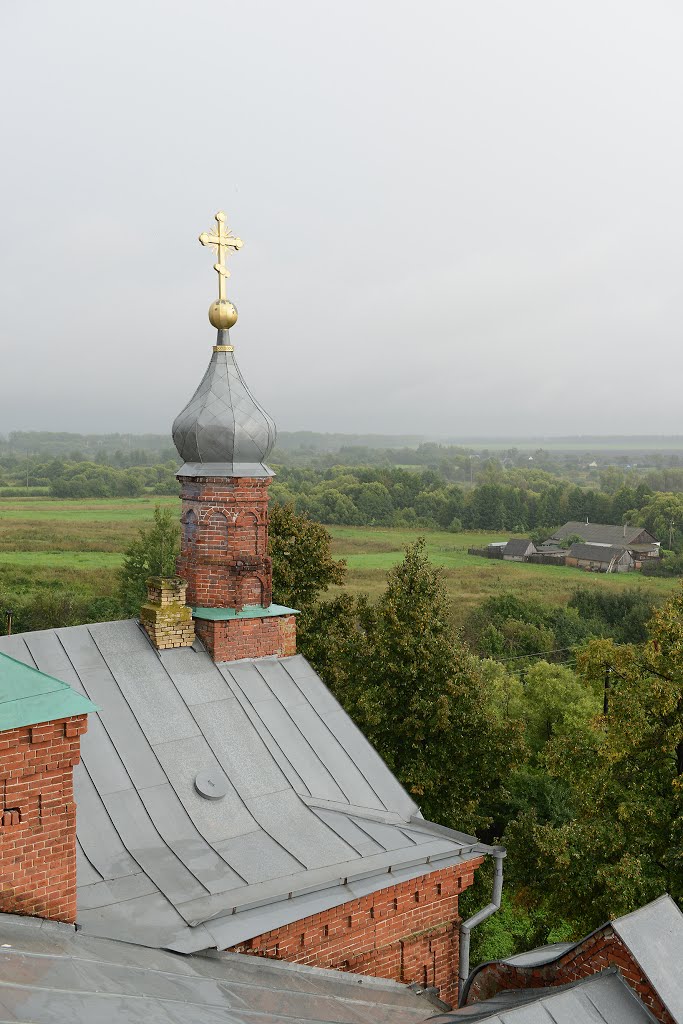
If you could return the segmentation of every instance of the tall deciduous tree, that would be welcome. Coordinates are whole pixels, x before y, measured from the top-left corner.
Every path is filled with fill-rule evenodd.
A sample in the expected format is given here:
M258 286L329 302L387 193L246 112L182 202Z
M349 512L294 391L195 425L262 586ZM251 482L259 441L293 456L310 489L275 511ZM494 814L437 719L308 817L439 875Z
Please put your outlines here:
M517 882L528 887L538 900L575 922L578 931L589 929L611 916L625 913L668 890L679 902L683 902L683 591L654 613L649 628L649 639L644 645L618 645L610 640L595 640L578 659L580 673L587 682L602 690L604 715L596 716L592 727L558 737L548 745L544 763L550 775L570 785L573 819L558 826L540 822L532 811L510 825L506 837Z
M180 528L177 513L172 509L157 506L154 511L152 525L140 529L138 536L126 550L124 560L119 576L119 597L124 614L136 616L146 596L146 579L152 576L175 576L175 560L179 550Z
M269 550L273 563L273 596L277 603L305 610L331 585L343 583L345 575L345 563L331 557L331 536L321 524L295 512L292 506L272 504L269 513Z
M454 634L449 619L448 600L440 572L429 563L422 540L408 547L403 561L389 574L387 589L374 607L347 598L332 609L323 609L316 630L321 650L311 652L320 672L357 723L428 817L457 828L482 829L490 824L489 809L494 792L497 800L519 751L519 729L499 721L491 711L481 664ZM320 629L327 616L331 629Z

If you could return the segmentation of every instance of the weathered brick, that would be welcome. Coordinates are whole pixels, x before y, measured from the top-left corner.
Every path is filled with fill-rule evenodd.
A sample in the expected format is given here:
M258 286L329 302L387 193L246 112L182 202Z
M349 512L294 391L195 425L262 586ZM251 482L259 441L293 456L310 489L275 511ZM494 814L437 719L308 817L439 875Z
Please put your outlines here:
M73 922L76 916L76 856L75 805L73 801L73 764L78 762L80 737L87 729L87 717L82 715L34 726L26 726L0 733L0 912L25 914Z
M462 892L473 879L473 871L483 862L480 857L469 862L432 872L414 880L398 884L253 938L232 948L234 951L401 981L405 983L417 982L438 987L442 999L452 1003L457 999L459 918L457 880L462 879ZM437 885L442 886L442 896L436 896Z
M502 990L564 985L599 973L610 967L617 968L626 982L635 990L661 1024L674 1024L673 1020L630 952L610 925L606 925L551 963L533 968L524 967L498 962L486 965L475 977L468 993L467 1004L489 998Z

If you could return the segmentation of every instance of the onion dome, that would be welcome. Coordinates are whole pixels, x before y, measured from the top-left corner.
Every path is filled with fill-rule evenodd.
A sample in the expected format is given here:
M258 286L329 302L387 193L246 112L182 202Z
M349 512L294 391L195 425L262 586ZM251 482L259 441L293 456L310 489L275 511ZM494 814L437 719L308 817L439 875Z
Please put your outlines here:
M205 375L192 398L175 420L172 429L174 443L185 464L179 471L179 476L273 476L272 471L264 464L275 444L276 428L273 420L252 396L237 365L227 331L218 330L218 341Z

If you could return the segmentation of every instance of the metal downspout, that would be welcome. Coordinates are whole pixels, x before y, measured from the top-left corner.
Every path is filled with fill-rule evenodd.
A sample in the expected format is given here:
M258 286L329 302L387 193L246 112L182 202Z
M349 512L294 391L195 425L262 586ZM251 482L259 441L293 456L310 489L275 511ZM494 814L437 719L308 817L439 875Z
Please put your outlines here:
M506 856L506 851L504 847L492 847L490 852L494 859L494 874L491 903L460 925L459 938L459 993L458 1006L461 1006L465 993L465 985L469 975L470 935L472 929L494 914L500 907L503 883L503 861Z

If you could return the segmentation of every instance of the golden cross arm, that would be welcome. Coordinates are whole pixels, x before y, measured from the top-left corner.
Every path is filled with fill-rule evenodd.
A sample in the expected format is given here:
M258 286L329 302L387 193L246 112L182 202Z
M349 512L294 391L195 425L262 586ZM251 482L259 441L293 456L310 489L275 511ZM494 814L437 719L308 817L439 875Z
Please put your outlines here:
M228 235L219 235L215 233L210 233L204 232L199 236L199 240L203 246L228 246L238 251L243 245L242 240L236 236Z
M237 251L242 247L243 243L241 239L231 234L229 229L225 225L226 216L221 210L214 216L218 226L210 232L202 232L199 236L199 240L202 245L213 247L217 253L218 259L214 267L219 276L219 301L223 301L225 297L225 279L231 275L225 265L225 257L230 250Z

